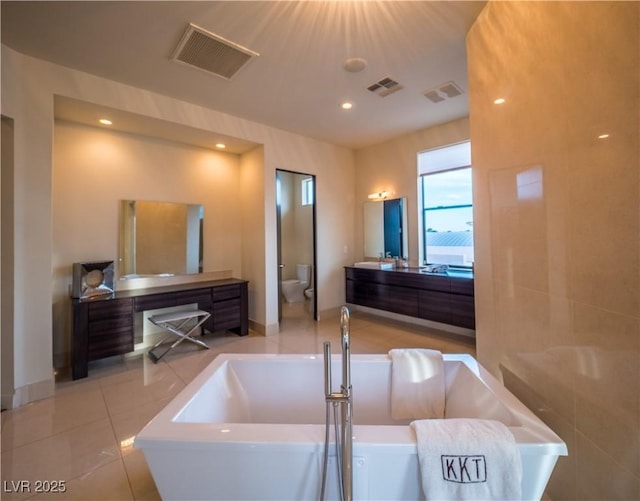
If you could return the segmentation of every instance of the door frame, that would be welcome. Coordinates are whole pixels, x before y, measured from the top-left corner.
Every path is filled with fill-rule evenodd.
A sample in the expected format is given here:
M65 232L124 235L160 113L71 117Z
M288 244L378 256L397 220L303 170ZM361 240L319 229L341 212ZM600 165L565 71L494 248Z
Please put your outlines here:
M312 211L312 249L313 253L312 264L312 273L311 284L314 289L314 293L312 301L313 307L313 320L318 321L318 313L317 302L318 294L317 271L317 237L316 233L317 227L317 206L316 175L305 172L276 168L276 219L277 241L277 255L278 297L278 322L280 322L282 317L282 293L281 289L282 273L281 260L282 262L281 235L281 212L279 196L279 184L278 177L280 172L309 177L313 178L312 192L313 196Z

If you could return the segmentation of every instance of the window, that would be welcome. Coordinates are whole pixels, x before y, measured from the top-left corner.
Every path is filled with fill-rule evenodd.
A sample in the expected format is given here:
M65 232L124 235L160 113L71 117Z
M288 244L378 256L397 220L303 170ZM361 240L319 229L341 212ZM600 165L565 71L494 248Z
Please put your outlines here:
M474 260L473 231L472 175L470 163L470 143L466 142L421 153L418 158L419 172L421 177L423 237L423 254L425 264L446 264L452 266L471 267Z
M309 177L301 181L301 205L312 205L314 202L314 191L313 178Z

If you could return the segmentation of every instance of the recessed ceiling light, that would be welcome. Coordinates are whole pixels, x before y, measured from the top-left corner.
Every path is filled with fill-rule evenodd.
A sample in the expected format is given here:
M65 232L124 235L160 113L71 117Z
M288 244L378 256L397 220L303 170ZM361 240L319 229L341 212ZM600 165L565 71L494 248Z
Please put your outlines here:
M353 103L349 101L344 101L346 102L341 103L341 108L345 110L349 110L353 108Z
M103 119L105 118L101 119L100 118L99 123L100 123L104 125L112 125L112 121L107 119Z
M605 133L606 134L602 134L598 136L598 139L604 139L609 138L609 134Z
M226 148L226 144L222 143L216 143L216 148L222 149Z
M494 100L494 104L499 104L497 105L505 103L505 99L503 98L499 98Z

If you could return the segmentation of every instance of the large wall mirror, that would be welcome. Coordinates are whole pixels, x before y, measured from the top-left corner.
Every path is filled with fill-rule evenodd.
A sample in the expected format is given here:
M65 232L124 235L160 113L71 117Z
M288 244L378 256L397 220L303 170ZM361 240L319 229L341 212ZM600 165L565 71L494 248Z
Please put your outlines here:
M408 235L407 231L406 198L398 198L364 203L364 258L378 258L382 256L401 257L408 257Z
M202 272L203 241L202 237L203 221L203 205L134 200L123 200L120 204L119 279L127 279L154 276L164 276L190 274Z

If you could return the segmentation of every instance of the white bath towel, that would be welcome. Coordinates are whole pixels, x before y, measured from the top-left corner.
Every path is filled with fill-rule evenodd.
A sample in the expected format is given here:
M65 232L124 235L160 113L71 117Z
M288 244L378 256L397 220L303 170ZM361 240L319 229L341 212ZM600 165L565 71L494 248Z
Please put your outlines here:
M427 349L392 349L388 352L392 361L391 382L391 402L392 418L397 419L417 419L444 418L445 398L444 364L441 352Z
M522 462L512 433L503 423L491 420L471 419L444 419L442 420L420 420L410 423L416 434L423 493L427 500L515 500L521 498Z

